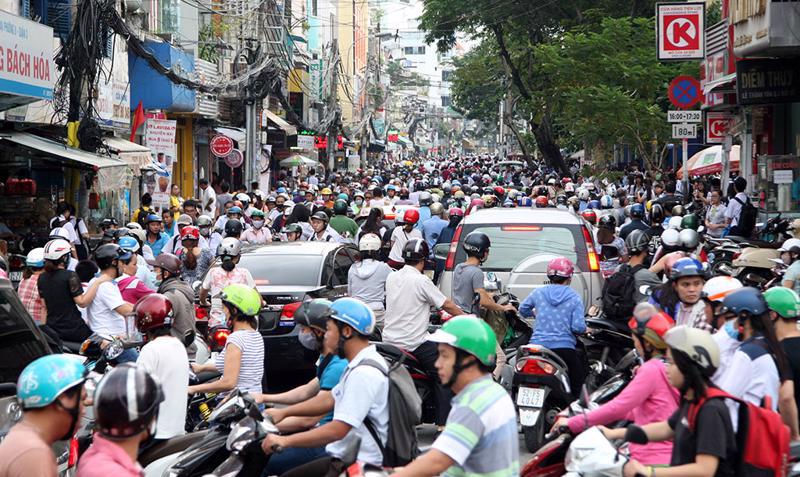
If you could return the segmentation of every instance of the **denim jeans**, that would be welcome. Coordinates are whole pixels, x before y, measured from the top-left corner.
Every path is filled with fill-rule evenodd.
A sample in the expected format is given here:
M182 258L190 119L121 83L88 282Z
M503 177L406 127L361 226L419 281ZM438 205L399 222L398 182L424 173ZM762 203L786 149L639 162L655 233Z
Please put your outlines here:
M289 448L285 449L280 453L276 453L271 455L267 466L262 474L262 477L274 475L281 475L290 470L310 462L326 456L325 447L318 447L316 448Z
M139 354L137 350L132 348L124 350L115 360L117 364L123 364L121 363L131 362L135 363L137 361Z

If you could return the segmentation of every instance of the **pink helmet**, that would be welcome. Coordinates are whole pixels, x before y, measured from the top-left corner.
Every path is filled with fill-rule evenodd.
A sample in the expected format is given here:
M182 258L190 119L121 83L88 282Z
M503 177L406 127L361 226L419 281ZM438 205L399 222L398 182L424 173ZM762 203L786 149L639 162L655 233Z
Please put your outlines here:
M559 257L551 260L547 265L547 277L554 276L565 278L571 278L574 272L574 265L570 260L564 257Z

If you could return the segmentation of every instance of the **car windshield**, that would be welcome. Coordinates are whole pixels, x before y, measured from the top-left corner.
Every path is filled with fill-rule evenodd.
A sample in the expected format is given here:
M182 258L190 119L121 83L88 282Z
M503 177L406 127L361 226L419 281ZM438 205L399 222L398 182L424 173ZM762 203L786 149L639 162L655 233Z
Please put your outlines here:
M35 333L32 327L32 320L18 302L14 303L9 301L9 294L15 293L9 288L2 288L0 292L0 383L15 383L25 366L34 360L50 352L44 343Z
M579 252L582 256L584 246L580 239L580 226L553 225L512 224L504 225L471 225L465 226L461 236L462 241L467 234L474 231L484 232L489 238L491 243L490 253L487 261L483 263L481 268L488 271L493 270L497 271L510 270L526 258L535 254L546 254L566 257L574 263L578 263ZM466 254L459 245L455 263L460 263L466 260Z
M248 269L257 285L288 286L318 286L320 278L320 269L322 262L322 257L318 255L297 255L275 254L265 255L244 253L241 257L239 266Z

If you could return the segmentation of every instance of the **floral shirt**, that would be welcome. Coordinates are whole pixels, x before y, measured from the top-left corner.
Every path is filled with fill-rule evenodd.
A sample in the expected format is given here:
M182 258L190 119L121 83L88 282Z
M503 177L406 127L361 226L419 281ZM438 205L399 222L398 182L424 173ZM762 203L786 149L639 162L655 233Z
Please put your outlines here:
M197 263L194 269L189 269L186 265L186 261L185 254L181 254L182 263L181 272L181 279L190 285L202 278L213 262L214 258L214 253L208 248L204 248L197 259Z
M40 297L38 289L38 281L39 275L33 275L29 278L21 281L18 288L18 295L23 305L37 324L44 324L46 320L46 314L44 300Z
M225 317L222 308L222 303L219 297L222 290L227 286L233 284L243 284L255 289L256 284L248 270L237 266L231 272L227 272L220 267L215 267L209 270L202 284L202 288L210 291L209 295L211 298L211 307L209 319L209 327L225 324Z

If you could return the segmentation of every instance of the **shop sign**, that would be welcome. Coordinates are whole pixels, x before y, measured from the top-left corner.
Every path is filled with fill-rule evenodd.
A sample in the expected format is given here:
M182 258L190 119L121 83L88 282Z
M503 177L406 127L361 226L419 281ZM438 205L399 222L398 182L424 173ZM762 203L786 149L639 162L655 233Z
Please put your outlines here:
M170 190L172 178L173 165L176 159L176 145L175 141L177 128L177 122L173 120L147 119L144 140L144 145L151 150L152 160L158 167L155 173L147 175L145 182L146 188L153 198L153 206L159 210L165 210L169 208L170 202Z
M0 93L44 99L53 99L53 89L56 79L56 73L53 58L53 29L44 25L0 10Z
M800 59L780 58L782 59L750 59L737 61L736 66L738 101L740 105L749 105L779 103L787 103L800 101Z
M224 160L227 165L231 168L235 168L239 167L243 164L244 160L244 156L242 152L237 149L233 149L230 154L226 156Z
M705 29L704 24L705 2L682 2L680 3L660 3L656 5L657 55L658 61L673 60L702 60L704 56L704 39Z
M112 127L128 129L130 125L131 114L130 95L130 84L128 71L127 50L126 44L119 35L114 35L114 45L113 58L104 58L103 63L106 71L111 71L110 75L101 75L98 84L98 97L95 105L100 124Z
M800 45L800 38L797 33L798 0L734 0L730 8L731 14L730 20L733 27L733 41L734 51L737 57L760 56L795 56L797 49Z
M705 127L704 127L706 135L705 142L707 144L722 144L727 132L733 124L735 120L734 116L730 114L718 112L708 112L706 114Z
M304 149L313 149L315 142L315 137L312 135L297 135L297 147Z
M212 138L210 145L210 149L213 155L219 158L224 158L228 156L234 149L234 143L232 139L224 135L217 135Z
M774 170L773 176L774 174L773 182L777 184L793 184L793 172L790 168L789 170Z

